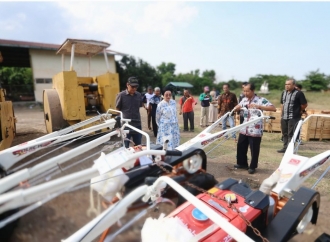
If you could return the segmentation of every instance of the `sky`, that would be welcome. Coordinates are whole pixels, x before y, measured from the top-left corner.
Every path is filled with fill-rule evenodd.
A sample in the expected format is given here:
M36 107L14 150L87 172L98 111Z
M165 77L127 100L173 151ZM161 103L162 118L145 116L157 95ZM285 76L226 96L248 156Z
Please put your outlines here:
M0 2L0 39L6 39L61 44L68 38L94 39L111 43L110 49L128 54L142 59L155 67L163 62L171 62L176 64L176 73L186 73L197 69L201 71L213 69L217 73L217 82L223 82L233 78L240 81L247 81L250 77L260 74L287 75L302 81L308 72L317 70L328 75L330 74L330 2L177 2L173 1L167 2L108 2L86 1L80 2L55 1L51 2Z

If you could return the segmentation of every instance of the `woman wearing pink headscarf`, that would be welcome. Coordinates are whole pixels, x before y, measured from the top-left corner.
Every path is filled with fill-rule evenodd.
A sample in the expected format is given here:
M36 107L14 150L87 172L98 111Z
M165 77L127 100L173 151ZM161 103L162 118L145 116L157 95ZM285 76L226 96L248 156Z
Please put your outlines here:
M201 95L200 93L199 99L201 102L201 113L200 126L202 127L209 126L208 123L209 122L208 120L209 110L210 102L212 102L212 98L209 93L209 87L207 86L204 87L204 91ZM204 119L205 121L205 126L204 123Z

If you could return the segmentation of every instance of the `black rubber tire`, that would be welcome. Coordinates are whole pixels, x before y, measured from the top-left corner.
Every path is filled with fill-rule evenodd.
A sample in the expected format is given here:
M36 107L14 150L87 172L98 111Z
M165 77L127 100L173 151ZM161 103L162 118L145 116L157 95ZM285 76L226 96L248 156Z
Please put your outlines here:
M9 241L13 233L19 222L19 219L18 219L8 224L4 227L0 229L0 240L1 242L5 242ZM0 215L0 221L6 218L19 211L19 209L15 209L7 211L6 212Z

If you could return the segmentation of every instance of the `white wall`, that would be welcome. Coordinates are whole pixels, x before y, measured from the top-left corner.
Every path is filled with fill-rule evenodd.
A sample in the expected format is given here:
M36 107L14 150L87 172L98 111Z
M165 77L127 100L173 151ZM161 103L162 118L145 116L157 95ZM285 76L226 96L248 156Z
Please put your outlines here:
M62 55L56 55L56 51L46 50L42 50L30 49L30 55L31 65L33 73L35 98L37 102L42 102L43 96L42 98L43 90L48 88L52 88L52 84L37 84L35 80L38 78L51 78L57 73L62 71ZM75 56L73 67L76 72L78 76L91 76L91 77L103 74L107 71L106 63L103 55L98 55L91 58L90 65L90 75L88 75L88 63L89 61L87 57ZM115 61L114 56L108 55L109 71L114 73L116 72ZM70 70L70 56L65 56L64 60L65 64L65 71Z

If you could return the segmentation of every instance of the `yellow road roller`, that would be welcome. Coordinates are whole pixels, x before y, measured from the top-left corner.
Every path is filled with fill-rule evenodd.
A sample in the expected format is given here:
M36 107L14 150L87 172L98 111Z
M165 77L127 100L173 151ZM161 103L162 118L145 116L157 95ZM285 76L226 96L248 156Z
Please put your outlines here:
M107 49L111 44L105 42L90 40L67 39L60 47L56 54L62 54L62 71L53 77L52 89L45 89L43 93L44 115L47 133L50 133L85 120L100 113L104 113L110 108L115 109L115 99L120 87L119 84L119 77L117 73L110 73L109 68ZM90 75L90 62L93 56L103 53L107 70L104 74L92 77ZM78 76L73 66L75 56L85 56L88 60L88 76ZM65 55L70 55L70 71L64 71L64 61Z
M5 99L6 93L5 89L4 89L0 87L0 128L1 126L0 135L0 151L6 149L10 147L16 133L16 119L14 115L13 106L11 101L6 101Z

